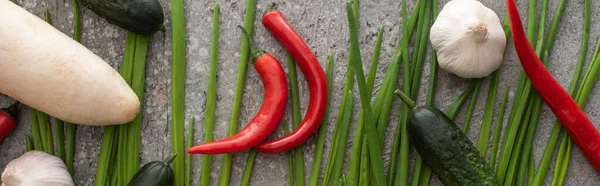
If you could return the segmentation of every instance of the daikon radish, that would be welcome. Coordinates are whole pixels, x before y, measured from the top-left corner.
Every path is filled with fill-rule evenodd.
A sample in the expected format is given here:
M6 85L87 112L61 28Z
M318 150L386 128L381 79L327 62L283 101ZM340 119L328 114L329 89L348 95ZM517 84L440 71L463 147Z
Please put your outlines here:
M120 75L109 65L99 57L80 44L45 22L41 19L7 0L0 0L0 92L23 103L46 113L52 116L68 122L87 125L110 125L126 123L134 119L139 110L140 102L136 95Z

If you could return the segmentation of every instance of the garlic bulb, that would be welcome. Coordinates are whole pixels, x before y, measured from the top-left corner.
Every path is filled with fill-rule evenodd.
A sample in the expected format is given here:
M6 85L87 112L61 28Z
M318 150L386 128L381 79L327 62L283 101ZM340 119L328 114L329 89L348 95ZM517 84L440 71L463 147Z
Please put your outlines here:
M53 156L41 151L30 151L15 159L8 163L1 177L2 182L2 186L73 186L74 184L70 175L67 170L65 165L61 159L55 156Z
M438 16L431 29L430 38L433 47L436 51L438 56L439 66L444 70L464 78L479 78L487 76L500 67L503 59L504 50L506 46L506 38L498 16L494 11L486 7L481 3L475 0L452 0L446 4Z

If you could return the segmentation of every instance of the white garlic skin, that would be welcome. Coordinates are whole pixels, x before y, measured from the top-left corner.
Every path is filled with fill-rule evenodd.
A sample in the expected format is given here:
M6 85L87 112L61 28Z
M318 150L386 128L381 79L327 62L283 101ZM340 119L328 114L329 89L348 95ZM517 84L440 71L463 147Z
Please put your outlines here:
M61 159L55 156L53 156L41 151L30 151L15 159L8 163L1 177L2 182L2 186L75 186L70 175L67 170L65 165Z
M479 78L487 76L496 70L502 65L504 50L506 46L506 37L499 18L495 12L476 0L452 0L446 4L438 16L431 29L430 36L432 47L436 50L438 58L439 66L444 70L464 78Z

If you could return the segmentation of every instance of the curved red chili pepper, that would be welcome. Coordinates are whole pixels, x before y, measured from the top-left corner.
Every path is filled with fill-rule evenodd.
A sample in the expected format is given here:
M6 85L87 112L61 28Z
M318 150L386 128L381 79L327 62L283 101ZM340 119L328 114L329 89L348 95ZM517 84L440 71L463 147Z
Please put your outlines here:
M251 148L266 139L277 127L283 117L287 101L288 91L286 76L282 67L276 58L262 50L252 47L251 52L254 66L261 78L265 89L264 100L259 111L254 117L246 126L246 127L234 135L230 137L220 140L197 145L187 150L189 154L218 154L240 152Z
M7 108L1 109L0 110L0 142L9 134L13 131L16 125L16 115L18 103L16 103Z
M310 98L306 115L302 122L296 130L284 137L276 140L262 143L253 149L263 153L280 153L295 148L303 143L317 130L323 119L327 101L327 86L325 74L316 57L307 45L288 23L279 10L274 10L268 12L263 15L262 22L265 27L273 36L290 54L294 59L304 75L310 90Z
M540 96L556 116L574 141L578 145L592 165L600 172L600 134L593 124L572 98L552 76L541 62L530 43L529 43L523 30L523 27L518 10L513 0L507 0L507 5L513 38L516 50L522 65L532 84Z

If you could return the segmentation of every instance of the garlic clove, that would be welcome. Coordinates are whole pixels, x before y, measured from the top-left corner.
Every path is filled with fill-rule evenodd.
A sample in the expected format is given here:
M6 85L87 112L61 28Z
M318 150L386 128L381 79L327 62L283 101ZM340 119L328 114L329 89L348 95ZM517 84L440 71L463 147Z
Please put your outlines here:
M452 0L445 5L432 27L430 34L430 38L432 46L436 51L440 68L444 70L464 78L479 78L487 76L500 67L502 63L503 59L504 50L506 46L506 39L503 28L497 15L494 11L486 7L478 1L474 0Z
M65 165L61 159L55 156L53 156L41 151L31 151L24 154L20 157L9 162L1 176L2 186L73 186L74 184L70 175L67 170Z

